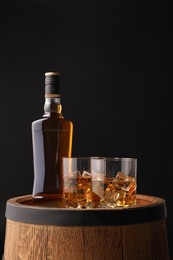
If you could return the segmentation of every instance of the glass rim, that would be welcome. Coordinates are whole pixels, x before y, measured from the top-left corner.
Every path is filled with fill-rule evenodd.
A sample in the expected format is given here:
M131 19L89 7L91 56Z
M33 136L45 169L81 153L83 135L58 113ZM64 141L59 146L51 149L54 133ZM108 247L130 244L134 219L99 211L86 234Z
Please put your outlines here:
M88 156L74 156L70 157L62 157L62 159L90 159L92 157Z
M135 157L111 157L107 156L109 157L103 156L74 156L70 157L62 157L62 159L90 159L88 160L93 159L100 160L104 160L108 161L106 160L112 161L110 160L115 161L137 161L137 158Z

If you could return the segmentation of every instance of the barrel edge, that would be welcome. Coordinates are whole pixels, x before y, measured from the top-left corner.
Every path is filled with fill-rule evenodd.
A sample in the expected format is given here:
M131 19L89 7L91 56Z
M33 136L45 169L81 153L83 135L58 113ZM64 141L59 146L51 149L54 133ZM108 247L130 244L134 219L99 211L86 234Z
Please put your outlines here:
M122 209L118 209L114 210L110 209L103 210L91 209L88 210L84 209L81 210L77 209L70 209L44 208L29 206L22 205L22 207L20 203L11 203L20 198L24 199L27 196L23 196L10 199L7 201L6 208L5 216L9 219L14 221L27 223L32 224L47 225L70 226L113 226L133 224L137 224L155 221L160 220L167 217L167 213L165 201L164 199L152 196L149 197L152 199L158 198L160 202L155 204L154 203L154 207L151 205L138 207L138 212L135 207L128 208L128 210ZM142 196L148 198L148 195L138 195L138 197Z

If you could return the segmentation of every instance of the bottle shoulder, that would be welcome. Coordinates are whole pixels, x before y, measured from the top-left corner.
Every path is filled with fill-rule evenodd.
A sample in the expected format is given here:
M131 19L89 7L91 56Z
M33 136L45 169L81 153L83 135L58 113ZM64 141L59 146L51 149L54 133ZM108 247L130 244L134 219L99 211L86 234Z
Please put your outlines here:
M73 127L73 123L69 120L66 119L62 117L58 118L57 116L57 118L53 117L43 117L43 118L36 120L32 122L32 129L35 130L41 130L48 129L46 130L51 129L49 130L55 129L53 130L59 129L67 129L65 128L69 129Z

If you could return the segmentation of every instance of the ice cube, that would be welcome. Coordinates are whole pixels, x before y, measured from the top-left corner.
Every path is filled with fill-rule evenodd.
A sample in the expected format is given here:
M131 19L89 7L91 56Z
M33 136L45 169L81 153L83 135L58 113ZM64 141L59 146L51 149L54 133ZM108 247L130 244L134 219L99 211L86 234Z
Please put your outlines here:
M91 178L91 173L87 172L88 171L83 171L82 176L80 177L85 178Z
M121 206L121 207L125 206L126 201L125 200L126 196L126 192L124 191L120 191L119 194L118 199L117 197L116 204L117 206Z
M119 180L128 180L128 178L129 176L124 174L123 172L119 172L117 173L115 178Z
M102 173L98 173L93 171L92 173L92 177L94 181L104 181L105 179L105 175Z
M136 185L136 181L134 177L123 174L125 173L120 172L119 171L113 181L113 182L117 184L115 184L117 188L117 189L121 189L125 191L129 191L133 186L133 190L135 189Z

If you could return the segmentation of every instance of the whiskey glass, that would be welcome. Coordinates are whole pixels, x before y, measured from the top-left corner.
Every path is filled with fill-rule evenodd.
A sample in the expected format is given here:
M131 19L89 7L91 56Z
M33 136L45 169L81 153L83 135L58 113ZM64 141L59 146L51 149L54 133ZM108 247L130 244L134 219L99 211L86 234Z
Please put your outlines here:
M68 208L91 208L92 206L92 189L91 178L90 161L90 157L70 157L72 158L63 157L62 160L63 185L63 195L64 205Z
M100 157L91 158L92 187L92 208L112 208L127 207L132 206L136 204L137 180L137 158L122 158L118 157L112 158Z

